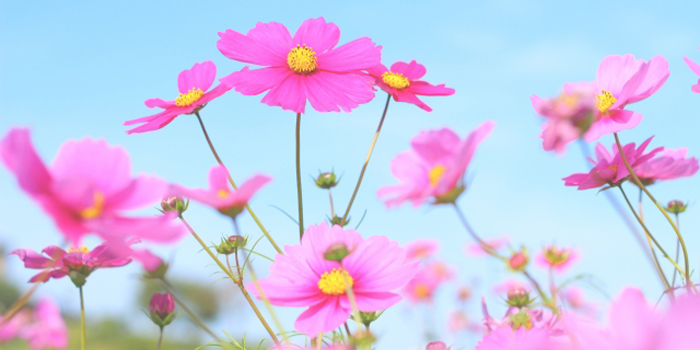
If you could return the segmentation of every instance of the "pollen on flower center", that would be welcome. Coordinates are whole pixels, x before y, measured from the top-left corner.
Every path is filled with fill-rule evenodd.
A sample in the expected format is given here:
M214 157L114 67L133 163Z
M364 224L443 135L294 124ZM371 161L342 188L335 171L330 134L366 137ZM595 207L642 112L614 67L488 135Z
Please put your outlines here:
M410 86L410 82L403 74L387 71L382 74L382 81L386 84L393 88L398 89L402 89L406 88Z
M618 165L614 164L609 166L606 168L608 170L617 171L617 166Z
M97 191L94 194L93 204L91 206L84 209L80 212L80 216L84 219L93 219L99 216L103 210L104 204L104 196L101 192Z
M180 93L179 97L177 97L175 102L176 106L181 107L188 107L199 100L200 100L204 93L200 88L192 88L186 93Z
M439 182L439 181L444 174L446 170L446 167L440 164L439 164L435 166L430 170L428 175L431 187L436 187Z
M77 248L76 248L72 246L70 247L69 247L67 251L68 253L72 253L81 252L87 254L89 253L89 248L85 246L81 246Z
M222 189L217 192L217 196L222 199L227 198L229 194L229 192L225 190Z
M615 104L617 100L610 91L603 89L601 93L596 95L596 108L598 108L601 113L605 113Z
M291 50L288 55L287 60L288 66L295 72L299 74L308 74L312 73L316 70L317 66L317 60L315 51L311 48L304 44L302 45L298 45Z
M346 279L349 287L352 287L354 283L352 276L343 268L335 268L330 272L325 272L321 277L317 284L319 288L324 294L329 295L340 295L345 294L346 290Z

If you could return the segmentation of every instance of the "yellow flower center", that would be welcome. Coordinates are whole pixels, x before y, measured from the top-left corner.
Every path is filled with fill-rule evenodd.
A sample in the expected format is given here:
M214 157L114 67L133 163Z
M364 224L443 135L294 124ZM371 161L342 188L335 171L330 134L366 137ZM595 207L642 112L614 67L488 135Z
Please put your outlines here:
M181 107L188 107L199 100L200 100L204 93L201 89L197 88L192 88L186 93L180 93L179 97L175 101L176 106Z
M345 294L346 290L346 283L351 289L354 283L353 279L345 269L341 268L335 268L330 272L325 272L321 277L317 284L319 288L324 294L329 295L340 295Z
M89 249L85 246L81 246L77 248L70 246L67 251L69 253L81 252L86 254L89 253Z
M387 71L382 74L382 81L386 84L393 88L398 89L402 89L406 88L410 86L410 82L403 74Z
M103 209L104 205L104 196L101 192L97 191L94 194L93 205L84 209L79 213L82 218L87 220L96 218L100 215Z
M554 247L549 247L551 248L546 249L544 253L545 257L550 264L556 266L560 265L564 263L568 260L569 256L569 251L562 249L558 249Z
M615 104L617 100L610 91L602 89L602 93L596 95L596 108L598 108L601 113L605 113Z
M227 198L229 194L229 192L225 190L222 189L217 192L217 196L222 199Z
M301 45L298 45L291 50L288 55L287 60L288 66L295 72L299 74L309 74L315 71L317 67L317 61L316 54L313 49L309 47L305 44Z
M606 168L608 170L617 171L617 166L618 165L614 164L609 166Z
M436 187L439 182L439 181L446 171L447 169L446 167L440 164L439 164L435 166L430 170L428 175L431 187Z

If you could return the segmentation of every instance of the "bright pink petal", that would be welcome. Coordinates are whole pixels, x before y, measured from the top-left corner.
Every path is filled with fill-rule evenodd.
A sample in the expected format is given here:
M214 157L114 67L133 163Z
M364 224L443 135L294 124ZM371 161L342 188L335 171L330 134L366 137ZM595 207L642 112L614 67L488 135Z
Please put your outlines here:
M377 46L369 37L362 37L342 45L326 53L317 55L317 61L319 69L343 73L359 70L367 70L375 67L381 63L381 46Z
M272 178L264 175L256 175L246 181L238 187L234 194L237 203L246 203L254 196L257 191L269 182L272 181Z
M284 109L298 113L303 113L305 110L306 98L304 86L306 77L294 74L290 74L287 78L271 88L269 92L264 96L261 102L271 106L278 106Z
M140 238L146 241L161 243L173 243L179 240L185 233L184 227L173 220L176 214L163 215L158 217L146 217L142 218L136 217L131 218L113 217L108 217L90 222L90 227L108 241L122 241L127 236Z
M170 123L179 115L183 113L183 108L171 108L156 114L128 121L123 125L131 125L141 123L145 123L145 124L127 131L127 134L140 133L158 130L166 126Z
M361 104L369 102L374 98L374 93L371 85L366 78L359 74L350 73L346 74L341 74L326 72L317 72L317 73L304 77L303 82L304 93L315 110L322 112L334 111L338 113L341 109L347 113Z
M149 205L162 199L165 195L168 189L168 183L159 178L141 175L133 179L129 185L120 191L114 194L106 205L110 210L125 210L134 209Z
M411 81L418 80L424 76L427 71L425 67L421 64L414 60L409 63L399 61L393 64L390 69L391 72L403 74L405 77Z
M698 64L686 57L683 58L688 67L697 75L700 76L700 64Z
M314 337L321 333L328 333L340 326L348 319L351 313L350 309L345 309L340 305L340 301L338 297L330 299L326 302L320 303L311 307L302 313L297 319L294 324L295 329L300 333L304 334L310 337Z
M175 100L171 101L165 101L159 98L152 98L154 99L149 99L145 101L145 105L149 108L159 107L160 108L168 108L176 106ZM124 124L126 125L130 125L134 123L132 121L131 124Z
M270 67L251 70L245 67L240 71L235 72L226 77L221 79L221 83L245 95L256 95L268 90L280 84L293 74L291 70L287 67Z
M51 177L46 167L35 151L30 139L30 133L28 129L24 129L14 128L0 142L0 157L9 170L14 174L18 181L21 188L34 197L47 193L51 182Z
M241 34L230 29L225 32L219 34L220 38L217 43L217 47L223 55L231 59L258 65L282 67L287 65L287 56L293 46L291 37L287 29L283 24L275 22L266 23L258 22L255 28L251 29L246 35Z
M361 312L369 312L382 311L387 309L399 302L402 298L401 296L395 293L387 292L363 292L361 293L356 293L355 296L357 307ZM351 304L347 298L342 298L341 302L345 308L351 309L352 308Z
M426 82L416 81L411 83L411 84L406 90L418 95L443 96L451 95L455 93L454 89L446 87L444 84L437 85L432 85Z
M650 96L658 90L666 81L670 75L669 66L669 62L660 56L654 57L647 63L649 67L642 81L634 92L632 96L628 99L627 103L632 103L640 101Z
M402 90L398 90L392 94L396 102L403 102L413 104L426 111L431 112L433 109L423 102L417 97L415 93L414 93L408 89L404 89Z
M296 32L292 40L292 45L306 45L314 50L318 56L331 49L338 43L340 36L340 30L334 23L325 21L324 17L320 17L315 19L309 19L305 20Z
M603 135L634 128L642 121L642 115L637 112L626 110L613 110L608 113L612 113L612 117L606 117L594 122L584 135L585 140L588 142L594 141ZM618 123L616 120L625 120L626 118L627 122Z
M210 169L208 180L209 190L212 192L216 192L222 190L229 192L229 174L227 169L221 164L218 164Z
M178 76L178 86L179 92L183 94L187 93L194 88L198 88L205 92L210 88L216 77L216 65L211 61L206 61L194 64L191 69L183 70Z
M57 263L52 260L47 258L40 254L30 249L17 249L12 251L9 255L17 255L24 264L25 268L42 269L52 267Z

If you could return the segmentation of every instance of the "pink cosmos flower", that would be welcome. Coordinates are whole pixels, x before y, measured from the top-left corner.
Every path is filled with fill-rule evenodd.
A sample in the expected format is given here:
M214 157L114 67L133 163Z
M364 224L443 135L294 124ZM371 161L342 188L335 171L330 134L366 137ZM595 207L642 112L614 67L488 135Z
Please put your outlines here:
M0 343L8 342L16 338L20 333L23 327L30 322L31 316L26 310L22 310L15 315L7 322L0 326ZM0 324L4 322L4 315L0 315Z
M407 258L413 260L421 260L429 258L439 250L439 241L434 239L419 239L407 244L405 248L407 253Z
M495 251L505 246L509 243L509 239L506 235L498 238L490 240L483 240L489 248ZM466 253L471 256L483 256L488 254L479 243L475 243L473 244L468 244L466 247Z
M593 123L584 135L586 141L594 141L602 135L636 127L642 119L641 114L624 109L626 105L643 100L655 93L665 82L670 74L668 61L658 55L647 62L640 59L635 59L633 55L628 54L624 56L609 56L602 60L596 73L597 109Z
M669 180L684 177L688 177L694 175L699 169L698 159L694 157L687 158L687 148L679 148L678 150L666 149L653 158L641 164L635 171L638 177L642 180L645 185L649 185L659 180Z
M70 274L74 271L86 278L95 270L99 268L121 267L128 264L133 260L128 256L120 255L116 252L107 244L101 244L91 251L87 247L83 246L79 248L69 248L67 252L56 246L48 246L41 251L46 257L30 249L16 249L8 255L16 255L24 262L25 268L38 269L44 270L30 279L29 283L40 282L45 282L52 278L60 278Z
M35 309L35 321L21 330L20 337L28 341L31 348L36 349L54 348L65 349L68 344L68 329L61 315L57 304L52 299L41 299L38 303Z
M433 110L419 99L416 95L439 96L447 96L455 93L454 89L446 87L442 84L436 86L420 80L426 73L426 68L422 65L413 60L409 64L401 61L393 63L390 70L383 63L368 70L368 73L374 78L377 85L392 96L395 101L411 103L416 105L422 109L429 112Z
M216 65L211 61L205 61L203 62L194 64L191 69L183 70L178 76L177 84L178 82L179 97L171 101L165 101L159 98L148 99L144 102L148 108L158 107L164 110L156 114L127 121L123 124L126 126L138 124L144 124L133 129L127 131L128 134L145 132L157 130L163 128L175 119L178 115L196 113L208 103L231 89L224 84L220 84L209 91L216 77Z
M537 328L525 329L523 326L515 330L509 327L500 327L482 338L475 348L475 350L502 350L506 349L511 350L550 350L560 349L550 339L550 335L548 330L543 328Z
M221 80L226 85L245 95L256 95L269 90L261 102L271 106L279 106L286 110L304 113L307 100L316 111L325 112L343 110L347 112L361 104L369 102L374 98L373 79L360 71L369 69L380 64L381 46L377 46L370 38L363 37L337 47L340 36L339 28L333 23L327 23L324 17L305 20L292 38L284 25L276 22L264 23L260 22L245 35L231 30L221 33L217 46L223 55L231 59L266 67L251 70L246 67Z
M683 57L684 60L688 66L696 75L700 76L700 65L698 64L686 57ZM693 85L691 88L692 91L696 93L700 93L700 79L697 84Z
M229 173L223 165L216 165L209 172L209 189L190 189L177 185L173 185L171 192L175 195L189 198L195 201L208 205L221 211L227 213L231 212L237 214L241 212L245 206L260 188L273 179L263 175L257 175L241 184L237 190L232 190L229 186Z
M417 271L419 262L407 260L405 250L384 236L373 236L364 240L356 230L342 228L337 225L331 227L325 223L315 226L311 226L305 231L300 245L285 246L285 254L278 254L270 268L270 276L259 280L260 286L272 304L291 307L309 307L297 319L294 326L297 331L311 337L323 332L330 332L346 321L352 312L350 302L346 293L347 283L352 288L359 311L367 312L385 310L399 301L401 297L393 292L406 284ZM339 262L323 259L328 247L344 244L350 253ZM256 286L251 283L245 287L257 296L258 292Z
M563 300L571 307L571 309L585 316L592 317L596 317L598 313L598 307L592 302L587 299L585 294L583 290L579 288L575 287L567 287L562 293Z
M552 268L557 272L562 273L566 271L578 257L575 250L568 248L561 248L554 245L550 245L537 253L535 260L540 266L547 269Z
M523 289L527 291L531 291L532 289L529 283L523 282L523 281L511 278L508 278L494 287L493 289L494 293L499 294L506 294L510 291L517 289Z
M50 167L46 166L36 153L31 143L28 130L14 128L0 142L0 157L9 170L17 177L20 187L32 197L52 218L67 240L74 246L79 246L84 236L94 232L113 244L114 249L126 246L125 242L131 237L162 243L175 242L184 232L182 227L174 223L172 215L153 217L126 217L123 212L159 203L168 188L167 183L157 178L143 175L132 178L129 155L123 148L109 146L104 140L84 139L67 141L62 145Z
M410 200L417 207L432 198L438 201L447 200L447 196L463 187L463 178L469 164L479 144L488 136L495 126L495 122L487 121L482 124L463 140L450 129L446 129L422 132L411 140L412 149L396 156L391 162L391 172L401 183L383 187L376 193L381 198L392 197L385 202L387 206L398 205Z
M444 264L440 262L432 262L422 267L417 273L414 278L410 280L403 289L402 293L406 298L415 303L420 302L432 302L436 290L445 282L454 277L454 272Z
M595 166L586 174L579 173L571 175L563 179L566 186L578 186L578 190L582 190L599 187L606 185L611 186L617 185L624 180L630 175L619 153L616 145L612 145L612 154L606 150L602 144L598 143L595 148L596 160L588 158ZM653 137L653 136L644 141L637 149L634 142L623 146L623 151L631 167L634 170L663 150L662 146L647 153L643 153Z

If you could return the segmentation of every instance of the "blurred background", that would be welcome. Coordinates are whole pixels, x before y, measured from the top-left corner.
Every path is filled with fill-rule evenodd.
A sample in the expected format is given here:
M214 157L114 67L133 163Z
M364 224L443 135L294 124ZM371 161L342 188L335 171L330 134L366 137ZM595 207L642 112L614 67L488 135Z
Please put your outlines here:
M480 323L482 295L498 317L504 310L503 296L492 292L493 286L511 276L498 261L465 255L465 245L471 243L451 208L405 206L388 210L376 197L377 188L394 182L388 163L420 130L447 127L464 136L488 118L499 123L494 132L481 146L469 169L470 187L459 203L481 237L492 238L507 235L515 248L525 244L533 253L548 244L576 247L583 257L565 278L583 274L590 277L577 285L603 310L608 298L630 284L641 288L651 301L659 298L663 289L626 227L600 193L564 187L561 178L587 169L577 144L572 143L564 157L544 152L538 135L542 121L530 106L530 95L554 96L565 82L592 81L601 58L630 53L645 60L660 54L670 62L671 77L655 95L631 107L645 116L638 128L620 134L623 143L640 142L654 134L653 147L688 147L691 155L700 155L700 140L697 136L700 96L689 91L698 78L682 62L683 55L699 61L700 27L696 24L700 3L688 2L682 6L648 1L589 1L581 2L496 0L492 1L411 1L261 2L249 1L87 2L70 6L57 2L0 2L0 134L15 126L31 127L34 144L48 163L64 140L91 135L125 147L131 154L134 172L154 174L191 187L205 187L208 170L215 164L194 116L180 116L164 129L144 134L126 135L123 121L155 113L144 106L146 98L177 98L176 75L196 62L214 60L222 77L244 66L221 55L216 47L217 33L229 29L245 33L258 22L280 21L293 33L305 19L322 16L341 27L341 44L366 35L382 46L383 64L415 59L427 67L426 81L456 88L455 96L422 99L435 110L430 114L412 105L391 102L383 130L351 214L351 228L366 214L358 230L366 237L381 234L404 244L422 236L442 241L439 258L459 273L439 292L432 303L415 305L405 301L388 311L373 326L382 349L423 348L428 340L440 339L457 348L471 348L480 337L472 332L448 332L449 314L462 307L473 324ZM299 243L297 227L282 211L296 217L294 154L294 113L260 104L261 96L246 97L232 91L208 105L201 113L217 149L238 183L259 172L275 179L255 196L251 206L280 245ZM349 113L318 113L310 109L302 118L302 163L306 224L324 222L329 212L326 192L316 188L310 178L332 169L343 178L333 192L337 210L345 210L382 111L386 95L378 90L376 99ZM85 287L89 349L155 349L158 329L143 315L150 294L162 288L142 282L137 263L126 267L95 272ZM151 248L171 263L170 277L182 296L216 333L257 341L266 334L231 282L222 278L195 240L188 236L175 246ZM17 187L15 178L3 169L0 173L0 241L5 253L18 248L40 249L63 241L52 221ZM697 177L653 185L651 190L662 203L676 198L692 203L680 221L691 256L691 265L697 267L700 239L697 201L700 186ZM57 300L72 328L70 349L78 349L79 292L66 277L41 286L32 300L48 295ZM30 286L26 282L37 271L24 269L15 256L1 260L0 302L6 307ZM193 203L187 213L188 220L208 243L232 234L229 221L210 209ZM190 349L211 341L182 315L166 331L166 349ZM646 219L651 230L670 251L676 245L673 231L647 200ZM261 233L248 214L241 219L242 232L257 240ZM277 308L287 331L302 309ZM457 300L457 289L468 286L472 293L463 306ZM263 239L256 250L273 257L274 249ZM547 271L533 269L537 279L545 280ZM22 349L27 345L14 342L1 348ZM268 262L256 259L262 276ZM610 134L599 141L609 146L614 142ZM88 239L91 248L100 242Z

